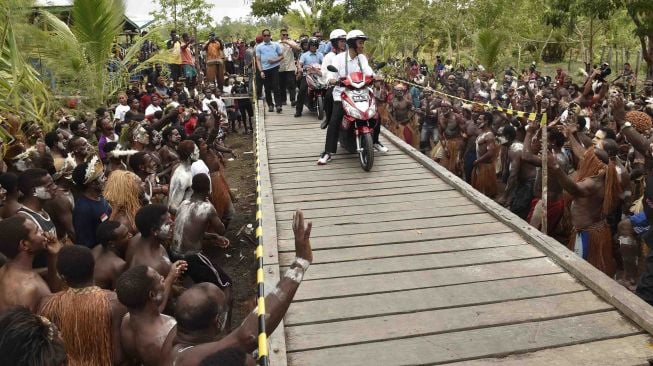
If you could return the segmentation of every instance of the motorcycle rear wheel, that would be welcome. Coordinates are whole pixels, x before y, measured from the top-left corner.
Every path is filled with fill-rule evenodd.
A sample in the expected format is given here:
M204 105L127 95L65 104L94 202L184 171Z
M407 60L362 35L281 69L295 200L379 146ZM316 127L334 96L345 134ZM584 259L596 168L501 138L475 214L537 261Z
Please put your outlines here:
M361 150L359 153L359 160L362 168L366 171L370 171L373 165L374 161L374 154L373 141L371 133L366 133L361 136Z
M317 114L318 120L322 120L324 117L324 108L323 97L321 96L317 96L316 104L317 110Z

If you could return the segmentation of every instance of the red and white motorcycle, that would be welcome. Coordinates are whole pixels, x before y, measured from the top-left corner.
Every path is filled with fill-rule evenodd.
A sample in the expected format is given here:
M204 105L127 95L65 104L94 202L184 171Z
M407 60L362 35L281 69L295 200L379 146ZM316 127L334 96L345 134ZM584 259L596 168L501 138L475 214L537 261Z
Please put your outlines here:
M366 172L372 169L374 159L373 135L378 119L377 107L373 91L370 86L373 82L373 76L367 76L360 72L354 72L340 79L339 84L345 87L341 95L342 105L344 112L343 119L340 126L339 139L340 145L346 149L349 153L358 153L361 166ZM338 72L337 68L331 65L326 68L332 72Z

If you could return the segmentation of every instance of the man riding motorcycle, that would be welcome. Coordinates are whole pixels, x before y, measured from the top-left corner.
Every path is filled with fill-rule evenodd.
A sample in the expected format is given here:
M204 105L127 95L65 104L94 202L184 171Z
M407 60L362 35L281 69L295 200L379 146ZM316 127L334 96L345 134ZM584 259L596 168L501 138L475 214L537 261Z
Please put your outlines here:
M333 64L333 61L336 55L345 51L346 51L346 38L347 32L342 29L336 29L331 32L329 37L332 47L332 51L325 55L323 60L321 69L322 75L322 80L324 84L328 84L329 80L329 75L333 74L334 78L330 79L335 83L335 74L328 71L327 67ZM332 113L333 101L333 91L334 87L332 84L328 89L325 95L324 105L325 113L325 118L321 124L321 128L324 129L328 126Z
M335 56L332 64L339 71L328 78L337 80L355 72L361 72L366 76L372 76L373 72L364 53L364 44L368 37L361 30L351 30L346 36L347 52L343 52ZM325 145L325 149L318 160L318 165L325 165L330 161L337 150L338 140L340 125L344 115L341 97L344 87L340 85L336 84L332 94L334 100L331 118L327 130ZM374 148L381 152L386 152L389 150L379 142L380 124L376 122L373 138Z
M317 52L320 43L316 37L310 37L308 44L310 50L302 54L299 60L299 66L303 73L300 81L300 85L297 97L296 112L293 117L301 117L304 105L307 95L307 83L306 78L310 77L305 74L310 70L308 68L315 69L318 73L324 57L322 53Z

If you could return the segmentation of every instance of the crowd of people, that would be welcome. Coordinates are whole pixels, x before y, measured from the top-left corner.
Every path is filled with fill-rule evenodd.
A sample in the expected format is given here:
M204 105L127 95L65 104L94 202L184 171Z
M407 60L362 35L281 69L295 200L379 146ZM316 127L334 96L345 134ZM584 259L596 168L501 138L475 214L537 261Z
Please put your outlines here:
M253 59L249 53L250 64L234 62L239 58L212 35L201 47L205 64L197 69L193 41L184 33L180 39L172 31L169 49L179 48L182 64L156 65L115 97L114 106L97 108L95 116L63 107L50 130L11 114L2 114L2 125L9 135L1 140L3 154L0 166L0 364L17 366L198 365L253 365L259 332L256 308L239 324L232 324L235 280L206 253L233 245L224 235L236 214L232 194L226 179L228 161L239 157L225 142L231 133L252 133L253 106L248 75L237 74L241 66L251 70ZM266 329L270 334L281 321L312 259L309 240L311 224L304 222L303 213L297 210L294 222L296 259L266 299Z
M520 73L508 68L500 80L481 66L468 70L437 58L431 71L425 60L388 60L385 77L365 55L366 34L359 30L334 29L325 40L319 31L293 42L284 28L275 42L267 28L254 41L225 44L213 34L198 46L188 34L171 33L166 47L179 56L178 63L152 66L116 97L113 108L99 107L93 116L62 110L51 131L15 116L3 115L3 126L11 136L2 140L4 153L0 168L0 365L252 365L257 344L257 314L252 311L239 326L232 323L234 280L206 254L206 249L232 245L224 235L236 213L226 177L226 156L238 156L225 142L231 132L252 133L253 105L250 95L264 96L269 113L280 113L289 102L297 117L316 107L308 102L307 76L316 72L327 87L321 128L327 129L325 147L317 163L324 166L335 157L343 110L339 80L353 72L376 77L372 89L378 105L378 122L374 131L374 148L381 153L389 150L378 140L381 125L537 228L546 213L548 234L653 305L653 236L648 234L648 217L653 214L653 142L651 138L653 98L651 80L634 90L631 68L625 66L619 82L608 81L609 65L600 65L576 82L560 68L552 78L542 75L534 64ZM305 223L301 210L294 216L296 259L266 299L266 328L269 335L282 319L312 259L310 243L311 222ZM548 178L542 182L542 151L548 155ZM542 184L548 187L547 208L541 207ZM144 60L157 49L147 42L142 50ZM549 139L542 142L542 116Z
M635 90L633 70L626 63L621 74L608 80L611 71L609 65L603 63L576 81L559 67L553 76L542 75L534 64L519 74L512 68L497 76L480 66L473 68L454 67L449 60L443 65L438 57L432 73L415 61L393 62L391 83L379 77L374 86L381 124L399 137L520 217L539 229L545 212L547 219L547 234L555 238L607 275L614 278L653 305L653 255L649 249L653 239L648 233L652 196L647 181L652 172L651 137L653 98L651 80L646 80L640 89ZM542 207L542 144L548 155L547 208ZM541 124L544 115L549 141L543 142Z

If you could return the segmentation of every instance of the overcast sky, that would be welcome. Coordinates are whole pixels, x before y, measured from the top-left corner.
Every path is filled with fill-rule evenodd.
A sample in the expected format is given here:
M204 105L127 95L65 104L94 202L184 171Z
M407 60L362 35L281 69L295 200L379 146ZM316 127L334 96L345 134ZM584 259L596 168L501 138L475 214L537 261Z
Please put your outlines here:
M205 0L209 3L215 4L212 10L212 14L214 21L220 21L223 17L227 16L233 19L245 17L250 13L250 3L245 0ZM156 0L125 0L127 8L126 10L126 14L130 19L137 20L150 20L149 12L155 9Z

